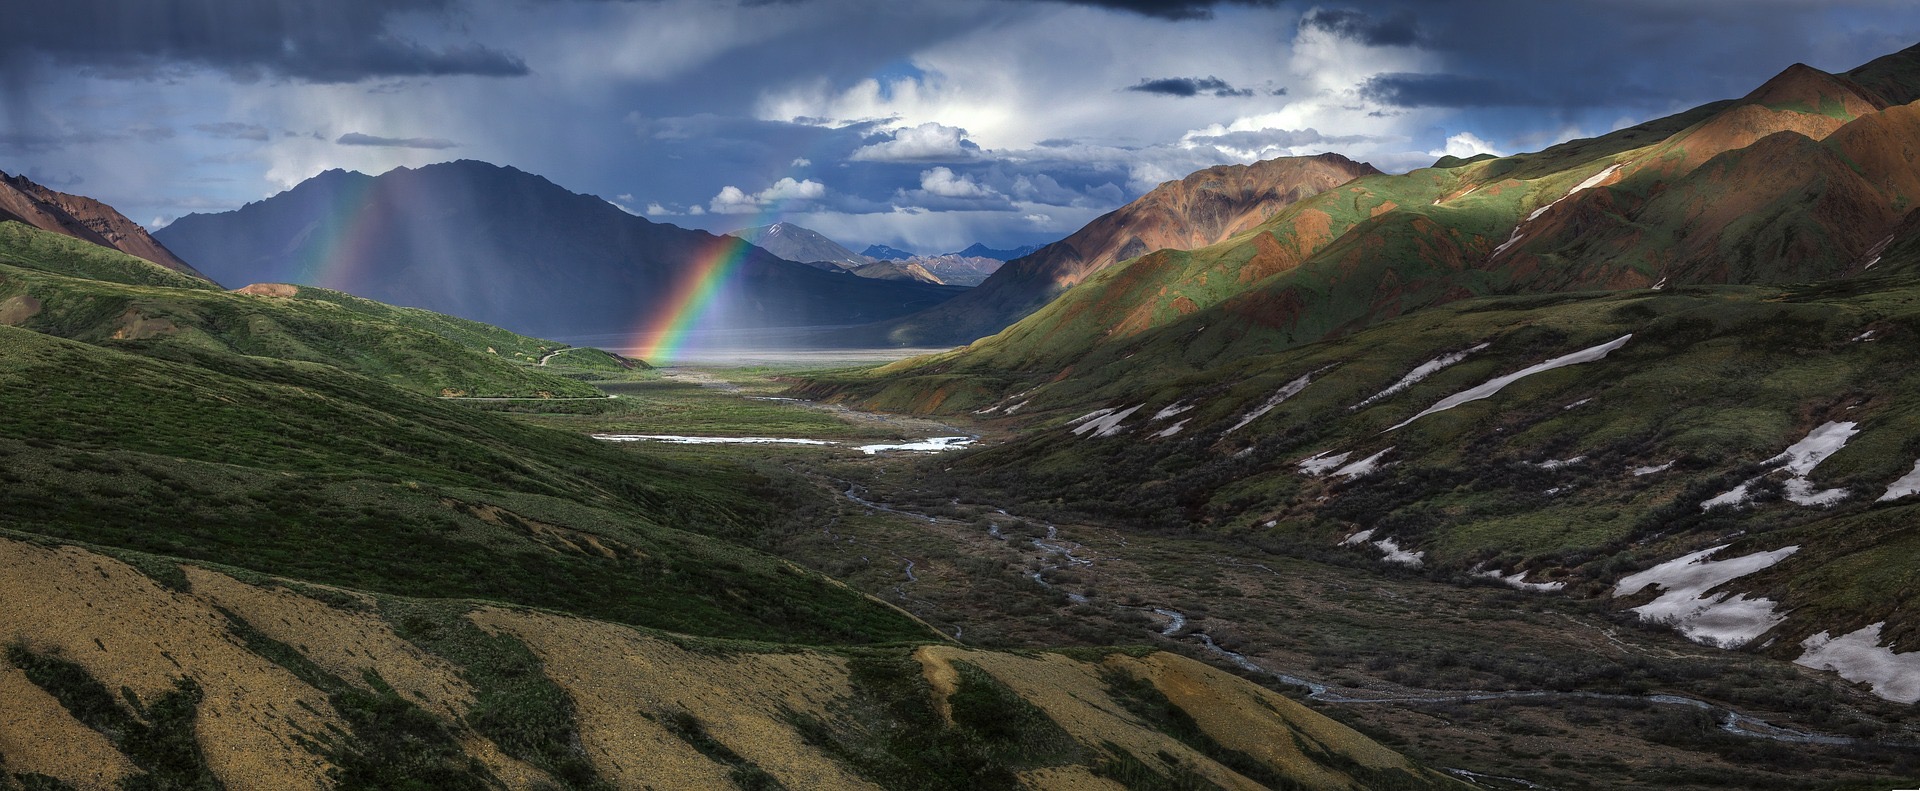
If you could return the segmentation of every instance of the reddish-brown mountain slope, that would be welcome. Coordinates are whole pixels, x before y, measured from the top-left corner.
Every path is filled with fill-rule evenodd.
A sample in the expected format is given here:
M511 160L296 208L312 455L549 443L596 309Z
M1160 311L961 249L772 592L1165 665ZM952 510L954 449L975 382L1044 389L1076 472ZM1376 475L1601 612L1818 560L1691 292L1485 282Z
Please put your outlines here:
M1067 238L1007 264L974 290L939 306L866 330L878 341L893 345L942 345L966 343L999 330L1039 308L1056 295L1108 266L1161 249L1184 250L1215 244L1262 224L1287 206L1360 177L1381 172L1369 164L1356 162L1335 153L1315 156L1279 158L1251 164L1213 167L1159 186L1128 205L1099 218Z
M202 278L207 278L154 239L140 226L104 203L87 197L71 195L52 190L23 177L0 173L0 220L11 219L40 228L119 250L179 272Z
M1897 105L1889 115L1885 98L1851 79L1796 63L1753 91L1659 143L1587 165L1584 169L1608 168L1589 188L1563 196L1550 190L1537 201L1554 205L1523 217L1504 243L1491 249L1484 267L1511 277L1510 289L1539 290L1648 286L1660 282L1755 282L1830 276L1845 268L1903 214L1897 182L1911 176L1912 164L1902 164L1900 137L1906 131L1886 125L1907 111ZM1873 168L1851 159L1850 148L1880 150ZM1845 129L1862 141L1828 146L1821 142Z

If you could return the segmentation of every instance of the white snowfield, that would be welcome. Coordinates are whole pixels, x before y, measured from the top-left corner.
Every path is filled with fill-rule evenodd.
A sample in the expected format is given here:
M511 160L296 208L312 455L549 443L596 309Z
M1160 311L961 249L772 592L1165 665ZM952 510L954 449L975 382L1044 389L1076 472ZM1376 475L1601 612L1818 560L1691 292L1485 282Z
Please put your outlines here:
M899 444L878 444L859 446L856 448L869 456L886 451L938 452L960 448L974 443L976 440L971 437L957 436L955 437L934 437L919 441Z
M1530 583L1525 581L1526 571L1516 571L1508 575L1503 575L1496 569L1476 573L1476 576L1495 580L1501 582L1517 589L1539 592L1551 592L1560 590L1565 587L1565 582Z
M1393 538L1384 538L1372 542L1375 547L1384 553L1383 561L1417 568L1423 564L1424 551L1409 551L1401 548Z
M1584 455L1580 455L1564 459L1550 460L1534 464L1539 468L1545 470L1553 470L1562 468L1583 462L1587 458Z
M1246 426L1305 389L1312 382L1313 373L1309 373L1287 383L1259 407L1246 415L1238 422L1224 433L1230 434Z
M1374 533L1374 529L1370 528L1355 533L1347 537L1341 542L1340 546L1349 546L1363 543L1369 540Z
M1858 434L1857 422L1829 422L1817 427L1801 440L1762 464L1777 467L1793 475L1784 486L1786 499L1803 506L1824 506L1836 503L1848 497L1847 490L1839 488L1814 491L1808 476L1819 464L1842 449L1852 437ZM1739 507L1748 500L1751 486L1760 479L1756 477L1727 492L1703 502L1701 508L1706 511L1718 507Z
M1670 461L1659 465L1643 466L1637 467L1632 470L1633 475L1637 477L1642 477L1666 471L1672 468L1678 461Z
M1190 419L1182 419L1166 428L1151 435L1152 438L1168 438L1179 434Z
M1303 474L1317 477L1346 463L1347 459L1353 455L1351 451L1334 454L1330 451L1322 451L1297 463L1299 469Z
M1348 411L1356 411L1401 392L1440 371L1460 362L1473 353L1487 348L1490 344L1482 343L1467 349L1442 356L1421 364L1386 389L1350 407Z
M1874 695L1887 700L1908 704L1920 702L1920 652L1895 653L1890 646L1880 646L1883 621L1836 638L1823 631L1806 639L1801 645L1807 651L1794 663L1814 669L1834 671L1847 680L1870 684Z
M1745 504L1749 499L1751 486L1757 479L1743 483L1731 490L1704 501L1701 505L1703 511L1718 507L1738 507Z
M1103 408L1074 419L1066 425L1076 425L1088 421L1098 419L1111 414L1116 410L1112 408Z
M1121 422L1145 405L1141 404L1117 412L1111 409L1102 410L1076 420L1075 422L1085 421L1072 431L1076 436L1111 437L1121 432Z
M1513 383L1530 376L1560 368L1597 361L1625 345L1634 336L1630 333L1610 342L1552 359L1504 376L1496 378L1471 389L1448 397L1408 419L1387 429L1392 432L1424 417L1453 408L1462 404L1490 397Z
M1892 483L1887 490L1877 501L1886 502L1900 499L1920 492L1920 461L1916 461L1914 468L1906 475Z
M1863 267L1862 272L1870 270L1881 261L1884 251L1898 235L1897 232L1882 240L1869 249L1866 254L1869 258Z
M1190 405L1183 402L1176 401L1176 402L1161 409L1150 418L1150 421L1156 421L1163 420L1193 409L1195 405Z
M1842 449L1851 438L1858 433L1856 422L1828 422L1812 430L1807 436L1765 463L1780 464L1797 476L1804 477L1827 458Z
M822 446L837 444L832 441L792 438L740 437L685 436L675 435L598 434L597 434L592 437L603 441L620 442L656 441L677 444L785 444Z
M1335 475L1342 476L1350 480L1369 474L1377 469L1382 458L1395 448L1391 446L1366 458L1347 465L1335 471Z
M1615 163L1578 184L1559 198L1535 210L1517 225L1509 239L1495 249L1490 257L1496 257L1524 238L1520 228L1534 221L1565 200L1580 192L1597 186L1619 170L1623 165Z
M1708 592L1731 580L1768 569L1799 550L1798 545L1717 561L1707 559L1728 545L1721 545L1686 555L1618 580L1612 594L1616 598L1633 595L1652 585L1664 591L1653 602L1632 609L1644 621L1670 624L1692 641L1724 648L1737 648L1766 632L1784 620L1786 615L1774 613L1775 602L1765 598L1748 598L1746 593Z

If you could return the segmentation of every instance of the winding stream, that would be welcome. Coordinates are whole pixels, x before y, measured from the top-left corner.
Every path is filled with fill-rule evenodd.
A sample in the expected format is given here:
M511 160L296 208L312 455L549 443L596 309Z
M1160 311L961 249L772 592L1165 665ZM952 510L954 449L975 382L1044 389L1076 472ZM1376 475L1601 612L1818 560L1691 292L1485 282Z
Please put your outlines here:
M1288 685L1308 689L1308 699L1331 704L1389 704L1412 705L1487 701L1509 699L1575 699L1617 701L1641 701L1655 704L1684 706L1712 712L1726 712L1720 723L1721 730L1734 735L1792 743L1834 745L1850 745L1864 743L1854 738L1801 731L1779 726L1720 705L1693 698L1670 694L1633 695L1574 691L1529 690L1517 691L1460 691L1414 690L1412 694L1368 696L1354 696L1321 683L1264 667L1243 655L1220 646L1206 632L1195 632L1188 635L1199 640L1205 648L1246 671L1268 676ZM1153 611L1171 619L1173 623L1159 633L1174 638L1187 621L1183 613L1155 607Z
M1517 699L1577 699L1607 701L1634 701L1660 705L1688 707L1722 714L1719 729L1732 735L1795 744L1851 745L1864 743L1858 739L1786 728L1708 701L1667 693L1640 695L1571 691L1535 690L1503 691L1457 691L1414 689L1405 694L1356 694L1359 690L1338 689L1303 677L1265 667L1244 655L1220 646L1203 630L1183 635L1197 640L1206 650L1248 672L1272 678L1284 684L1305 689L1309 700L1333 705L1365 705L1382 704L1407 706ZM1085 547L1074 541L1061 542L1057 527L1048 523L1046 539L1030 539L1032 545L1048 554L1063 558L1069 566L1092 566L1094 561L1074 554ZM1165 607L1145 608L1169 620L1157 633L1169 639L1180 639L1191 619L1183 612ZM931 522L961 522L894 508L859 497L850 482L844 496L865 507ZM1044 579L1045 572L1062 568L1053 563L1027 575L1045 588L1056 587ZM1069 591L1065 595L1075 603L1088 603L1087 596ZM1509 780L1535 788L1541 787L1520 779L1483 776L1492 779ZM1004 539L997 525L990 526L990 534ZM1252 566L1274 571L1266 567L1242 561L1232 564ZM997 509L997 513L1016 519L1004 509Z
M1334 705L1369 705L1382 704L1408 706L1518 699L1571 699L1642 702L1657 705L1688 707L1722 714L1719 726L1722 731L1737 736L1796 744L1851 745L1866 743L1860 739L1785 728L1724 706L1690 697L1665 693L1641 695L1572 691L1534 690L1504 691L1457 691L1414 689L1405 694L1353 694L1360 690L1341 689L1263 666L1242 654L1218 645L1211 635L1201 630L1183 635L1197 640L1206 650L1250 673L1267 676L1287 685L1305 689L1309 700ZM1033 546L1048 555L1060 557L1069 566L1092 566L1094 561L1077 554L1085 545L1060 539L1057 526L1043 522L1046 526L1046 537L1029 539ZM839 481L846 486L843 496L864 507L932 523L959 524L963 522L896 508L858 496L856 483ZM1164 607L1149 607L1150 611L1168 619L1169 623L1157 633L1171 640L1180 640L1191 619L1180 611ZM1514 782L1530 788L1544 788L1525 780L1451 769L1447 771L1470 781L1479 778ZM1062 566L1050 563L1027 575L1042 587L1055 588L1043 575ZM1227 558L1228 565L1256 567L1277 575L1277 571L1263 565ZM1067 599L1077 604L1089 603L1089 598L1077 592L1066 592ZM997 524L990 524L988 534L997 539L1008 540ZM957 447L972 441L970 437L936 438L930 442L965 439L948 447ZM916 581L913 561L907 560L905 572L910 581ZM999 515L1020 519L1003 509L994 509Z

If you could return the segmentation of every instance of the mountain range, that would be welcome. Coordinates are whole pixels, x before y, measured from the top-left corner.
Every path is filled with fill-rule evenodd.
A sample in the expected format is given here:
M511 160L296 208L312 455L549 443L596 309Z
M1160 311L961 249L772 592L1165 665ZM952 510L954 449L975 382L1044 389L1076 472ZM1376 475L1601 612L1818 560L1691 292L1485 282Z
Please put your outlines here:
M876 244L869 246L861 252L861 255L874 260L903 260L917 257L914 253L884 245Z
M1334 153L1313 157L1279 158L1253 164L1213 167L1161 185L1124 207L1101 217L1061 241L1046 245L1001 267L974 289L953 301L889 321L848 331L845 341L855 344L928 346L964 344L997 332L1037 309L1083 279L1114 264L1162 248L1184 249L1219 242L1256 226L1289 205L1379 170Z
M786 221L769 225L735 231L731 235L747 240L778 256L832 272L845 272L861 277L883 280L945 285L945 281L913 260L876 259L855 253L817 232Z
M868 257L856 254L818 232L787 222L778 222L773 224L733 231L729 235L743 239L784 259L814 266L829 271L846 271L873 263Z
M1073 502L1082 516L1148 531L1206 531L1462 580L1483 579L1536 595L1571 596L1715 647L1756 652L1841 676L1889 702L1920 702L1920 630L1910 572L1919 494L1914 304L1920 292L1920 46L1836 75L1797 64L1745 95L1602 135L1510 157L1449 158L1403 175L1368 174L1293 202L1210 244L1133 247L1099 268L1059 269L1064 293L1005 330L963 348L855 375L814 378L796 393L902 412L997 415L1022 438L970 455L951 473L1022 503ZM1045 249L925 316L967 309L1046 255ZM888 326L923 333L918 316Z
M633 216L597 197L570 192L542 178L511 168L464 160L374 175L328 170L280 194L227 213L186 215L160 231L156 236L214 279L233 285L272 281L326 287L393 304L421 307L543 336L619 336L681 309L672 296L695 288L708 269L723 268L733 275L714 281L717 297L700 328L754 328L857 324L903 314L946 300L962 290L930 284L849 277L783 259L757 247Z
M462 319L308 286L260 283L233 291L83 237L0 219L0 555L1 630L10 637L0 658L0 788L627 788L631 787L1018 788L1029 773L1224 787L1455 788L1456 782L1293 700L1195 660L1156 650L1037 655L959 646L910 613L764 549L801 522L843 508L849 524L871 517L789 472L726 460L629 448L511 417L521 404L561 412L622 407L586 381L629 375L639 363Z
M1040 249L1041 245L1028 245L1006 249L997 249L988 247L983 243L977 242L960 251L942 254L944 256L951 256L965 258L986 258L1004 262L1027 256Z

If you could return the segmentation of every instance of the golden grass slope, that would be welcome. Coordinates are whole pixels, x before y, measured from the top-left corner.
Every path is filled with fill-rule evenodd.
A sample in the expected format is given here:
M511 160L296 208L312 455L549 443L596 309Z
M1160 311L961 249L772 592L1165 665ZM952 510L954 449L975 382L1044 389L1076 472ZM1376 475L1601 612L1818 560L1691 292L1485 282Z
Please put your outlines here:
M186 677L202 690L192 733L209 769L230 789L326 789L344 776L328 756L356 737L349 717L280 650L366 692L384 686L440 723L498 788L557 788L556 778L510 755L467 725L485 694L466 669L408 639L381 614L392 602L346 590L236 576L213 569L183 566L170 589L131 564L76 546L52 546L0 536L0 638L9 646L77 665L107 690L129 690L141 700L157 700ZM601 781L614 788L732 789L744 772L763 772L789 789L898 789L807 734L803 720L846 733L882 732L901 723L860 721L861 701L877 693L853 669L865 654L746 643L719 644L559 614L481 605L465 616L479 630L525 645L570 703L580 751ZM1021 768L1019 783L1034 789L1118 788L1098 764L1123 752L1142 767L1176 767L1223 789L1259 789L1260 784L1133 713L1114 697L1116 673L1149 682L1213 740L1310 789L1363 789L1365 771L1401 772L1436 786L1449 782L1287 698L1192 660L1162 653L1088 660L1046 653L1020 655L940 645L886 649L918 659L926 681L887 694L921 697L952 722L947 699L965 686L957 662L982 671L1043 713L1080 745L1069 756ZM143 771L106 736L93 730L28 673L0 661L0 775L46 774L79 789L113 789Z
M33 773L54 777L82 791L118 789L122 779L138 771L102 734L89 729L69 716L54 697L31 682L25 672L10 666L0 666L0 712L0 770L24 774Z
M248 651L228 632L227 619L205 600L167 590L129 565L74 547L49 548L12 540L0 540L0 601L0 638L77 663L110 690L130 689L144 700L156 699L171 691L180 675L194 679L205 691L198 710L198 738L209 767L228 787L255 789L324 789L329 763L300 745L301 740L338 724L327 697L275 664ZM58 777L85 770L77 765Z
M844 660L824 653L745 653L723 656L691 652L660 638L617 625L560 616L488 608L470 616L483 629L508 632L528 644L542 660L549 676L571 695L579 713L582 737L593 760L618 787L731 788L726 767L705 757L672 734L661 722L677 711L694 714L712 737L791 788L876 789L806 742L783 718L786 710L824 716L833 703L853 695Z

